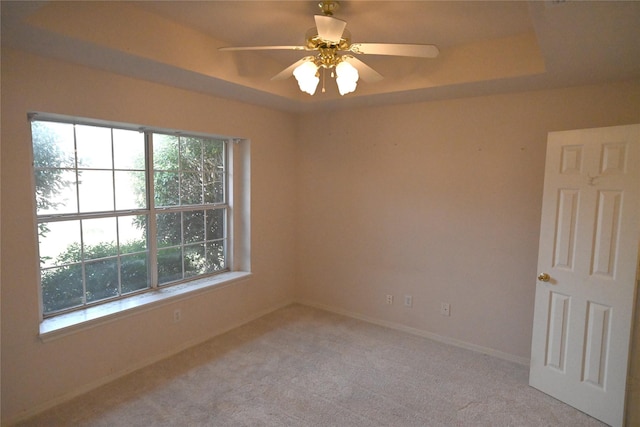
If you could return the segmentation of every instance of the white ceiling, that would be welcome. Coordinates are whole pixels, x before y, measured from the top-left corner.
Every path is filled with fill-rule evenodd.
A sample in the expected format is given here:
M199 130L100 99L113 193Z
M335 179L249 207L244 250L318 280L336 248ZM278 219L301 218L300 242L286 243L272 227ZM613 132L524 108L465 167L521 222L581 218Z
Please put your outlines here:
M407 102L588 84L640 77L640 1L604 2L568 1L342 1L335 17L346 21L354 42L371 42L437 44L442 54L436 59L410 58L367 55L358 57L386 77L379 83L360 82L355 93L340 97L329 78L326 93L317 92L313 97L300 92L294 79L271 81L271 77L308 53L293 51L243 52L218 52L221 46L302 45L307 30L314 25L313 14L320 14L316 1L237 1L49 2L20 2L2 1L2 45L25 50L135 77L288 111L305 111Z

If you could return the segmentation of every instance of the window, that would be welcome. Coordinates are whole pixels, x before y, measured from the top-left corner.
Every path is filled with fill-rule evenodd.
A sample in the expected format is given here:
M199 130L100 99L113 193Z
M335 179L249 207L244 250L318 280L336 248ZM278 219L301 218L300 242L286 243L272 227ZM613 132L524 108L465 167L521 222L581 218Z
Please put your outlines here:
M50 317L230 271L233 266L233 219L229 167L230 139L217 137L135 129L131 126L36 117L31 122L34 163L35 194L43 318Z

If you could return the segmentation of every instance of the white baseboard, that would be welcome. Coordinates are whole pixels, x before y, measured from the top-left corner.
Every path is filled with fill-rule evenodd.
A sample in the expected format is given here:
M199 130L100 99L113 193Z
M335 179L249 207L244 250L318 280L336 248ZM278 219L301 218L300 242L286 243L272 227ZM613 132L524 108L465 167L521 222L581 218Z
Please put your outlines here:
M35 406L20 414L12 419L6 421L6 425L10 426L16 424L40 413L100 387L138 370L146 367L211 339L275 311L290 305L295 302L292 300L286 300L273 306L252 314L247 317L240 320L221 330L215 332L208 336L200 337L186 342L177 347L165 352L140 361L124 369L72 390L58 397Z
M334 307L302 300L296 300L297 303L342 315L389 328L401 331L458 347L474 351L529 367L530 363L529 359L474 344L443 336L427 331L403 325L398 323L386 321L339 308Z

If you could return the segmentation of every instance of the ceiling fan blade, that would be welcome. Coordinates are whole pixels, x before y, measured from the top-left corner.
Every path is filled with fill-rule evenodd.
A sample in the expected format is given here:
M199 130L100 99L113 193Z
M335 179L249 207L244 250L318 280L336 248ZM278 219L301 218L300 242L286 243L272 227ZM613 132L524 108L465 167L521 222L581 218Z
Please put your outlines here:
M279 73L270 79L273 80L283 80L288 78L292 76L295 69L296 68L303 63L309 61L313 60L313 56L309 56L301 59L297 61Z
M247 51L268 50L306 50L306 48L302 46L247 46L245 47L224 47L217 49L220 51Z
M329 16L319 15L315 15L315 19L316 27L318 31L318 36L322 39L334 43L339 43L341 39L342 35L347 24L346 22Z
M354 43L349 46L349 51L358 54L364 54L385 55L398 56L417 57L434 58L439 55L439 50L436 45L416 44L397 44L375 43Z
M357 69L360 77L365 81L371 83L377 82L383 79L383 76L376 71L372 68L360 60L352 56L344 56L343 59Z

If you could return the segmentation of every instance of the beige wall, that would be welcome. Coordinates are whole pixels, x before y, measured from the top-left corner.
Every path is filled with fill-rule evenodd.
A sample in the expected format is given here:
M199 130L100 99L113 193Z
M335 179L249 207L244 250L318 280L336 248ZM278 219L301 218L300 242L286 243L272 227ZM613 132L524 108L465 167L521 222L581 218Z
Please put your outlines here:
M46 404L210 336L294 299L464 342L520 361L529 358L546 133L550 131L640 122L640 82L636 82L295 116L15 52L2 51L2 420L8 420ZM190 300L174 303L46 343L38 340L37 267L29 161L29 128L25 113L31 110L245 137L252 140L252 279ZM451 318L438 315L439 301L451 303ZM180 305L183 321L173 325L171 312ZM402 307L403 295L413 295L413 308ZM385 304L386 293L397 297L392 307Z
M529 359L546 142L548 131L640 123L640 81L617 84L503 95L307 115L301 119L299 151L297 296L300 300L371 319L434 334L484 348L492 353L525 362ZM440 302L451 303L451 317L439 315ZM413 295L413 308L402 306L405 294ZM385 305L386 294L395 295L394 305Z
M294 116L270 110L206 96L2 49L2 225L2 420L8 420L62 396L96 384L103 379L175 351L291 301L293 291L294 205L295 161ZM252 277L244 282L145 312L43 344L38 337L39 317L38 310L36 240L32 209L31 168L29 160L30 132L26 112L32 110L163 127L251 138L252 212ZM172 321L172 311L181 306L183 320L175 325Z

